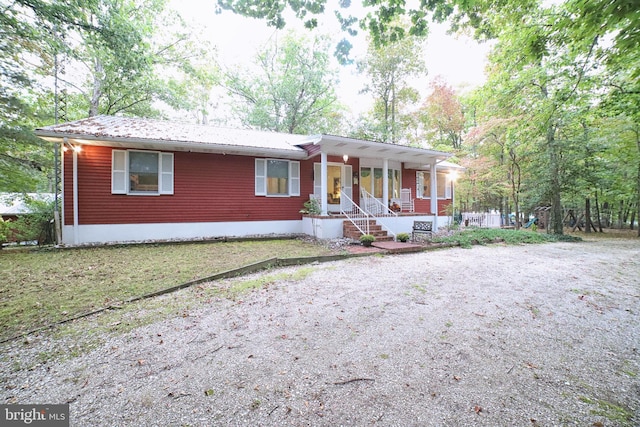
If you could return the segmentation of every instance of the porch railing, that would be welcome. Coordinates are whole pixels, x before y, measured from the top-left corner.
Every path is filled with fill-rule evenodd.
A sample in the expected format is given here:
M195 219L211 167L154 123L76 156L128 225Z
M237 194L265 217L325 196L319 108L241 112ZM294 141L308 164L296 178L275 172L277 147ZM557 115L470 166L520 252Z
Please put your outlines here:
M361 203L363 204L363 208L366 212L375 217L397 216L397 213L393 211L384 203L379 200L366 190L361 188Z
M361 202L363 202L364 210L390 235L395 239L396 235L384 220L384 218L393 217L398 217L397 213L393 211L385 204L376 198L370 193L364 189L361 189Z
M371 217L368 213L359 206L349 197L345 193L341 194L341 198L345 198L351 208L348 212L342 208L346 204L342 200L341 207L341 214L345 216L362 234L369 234L369 221Z

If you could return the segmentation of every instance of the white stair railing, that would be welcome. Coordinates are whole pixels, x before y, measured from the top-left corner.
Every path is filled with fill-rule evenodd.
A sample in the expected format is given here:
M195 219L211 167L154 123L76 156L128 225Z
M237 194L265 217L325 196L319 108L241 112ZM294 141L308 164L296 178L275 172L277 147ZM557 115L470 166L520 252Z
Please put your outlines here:
M349 197L343 193L340 197L345 199L341 204L341 214L345 215L348 220L363 234L369 234L369 225L370 215L361 208ZM342 207L346 205L351 206L351 210L347 211Z
M397 213L393 211L385 204L364 189L361 189L361 200L363 203L365 212L367 212L377 223L381 225L384 230L395 239L396 235L382 218L389 217L398 217Z

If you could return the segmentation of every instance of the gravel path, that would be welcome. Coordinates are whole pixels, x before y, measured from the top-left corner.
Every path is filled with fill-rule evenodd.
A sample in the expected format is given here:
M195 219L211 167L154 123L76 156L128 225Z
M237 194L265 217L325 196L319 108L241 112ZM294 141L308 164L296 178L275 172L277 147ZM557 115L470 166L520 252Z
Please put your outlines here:
M304 425L457 426L640 426L640 240L611 240L519 246L496 245L449 249L408 255L376 256L278 270L201 286L154 299L155 304L183 307L180 312L120 336L105 335L103 344L77 357L49 361L41 356L70 343L51 334L2 345L0 397L4 403L71 403L72 426L191 426ZM230 287L266 277L266 285L235 300L211 298L211 287ZM89 319L71 326L89 331L100 319Z

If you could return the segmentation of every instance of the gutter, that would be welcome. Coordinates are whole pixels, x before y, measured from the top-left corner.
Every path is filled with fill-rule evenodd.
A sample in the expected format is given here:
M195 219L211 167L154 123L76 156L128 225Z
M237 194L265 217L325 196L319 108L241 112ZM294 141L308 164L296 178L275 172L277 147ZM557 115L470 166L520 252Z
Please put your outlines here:
M167 150L175 151L238 155L265 157L272 156L301 160L307 157L306 150L293 145L291 150L275 148L201 143L171 140L153 140L137 138L125 138L103 137L91 135L54 132L35 129L35 135L51 143L68 141L83 145L116 147L121 148Z

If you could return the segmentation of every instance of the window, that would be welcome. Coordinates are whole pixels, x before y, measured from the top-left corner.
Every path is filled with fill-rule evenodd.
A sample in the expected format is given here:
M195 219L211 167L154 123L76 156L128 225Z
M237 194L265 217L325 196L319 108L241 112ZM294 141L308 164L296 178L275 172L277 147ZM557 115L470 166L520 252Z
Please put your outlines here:
M419 198L431 198L431 177L430 172L426 171L424 172L417 172L417 194ZM443 172L436 172L437 190L437 197L441 199L447 199L451 198L451 182L447 173Z
M300 196L300 164L296 161L292 161L272 159L255 159L255 195L278 196Z
M173 154L148 151L120 150L112 150L112 194L133 194L144 195L173 194Z
M383 196L383 168L360 167L360 184L362 188L371 194L376 198L381 199ZM398 169L388 168L388 198L399 198L400 188L401 184L400 179L400 170Z

